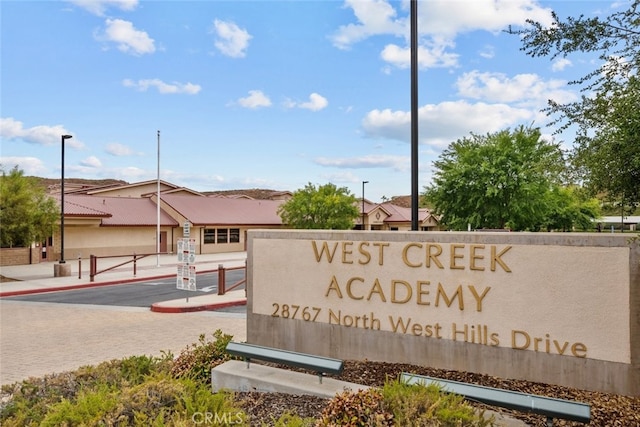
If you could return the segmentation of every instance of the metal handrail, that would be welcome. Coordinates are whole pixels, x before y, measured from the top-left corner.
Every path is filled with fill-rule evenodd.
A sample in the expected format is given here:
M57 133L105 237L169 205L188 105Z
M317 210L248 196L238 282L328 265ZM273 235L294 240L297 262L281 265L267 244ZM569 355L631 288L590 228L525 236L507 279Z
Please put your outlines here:
M153 255L158 255L158 253L142 254L135 254L130 255L99 256L90 255L90 282L94 282L96 275L106 272L130 263L133 263L133 276L135 277L137 273L137 260ZM123 257L133 257L133 259L129 260L113 266L109 267L99 271L97 269L97 259L116 258L121 258Z

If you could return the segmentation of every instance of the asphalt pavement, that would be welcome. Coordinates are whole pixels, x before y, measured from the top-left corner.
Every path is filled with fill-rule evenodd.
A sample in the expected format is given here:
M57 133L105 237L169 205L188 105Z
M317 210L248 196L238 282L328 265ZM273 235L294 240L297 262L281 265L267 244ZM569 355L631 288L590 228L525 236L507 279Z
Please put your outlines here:
M244 290L230 291L226 295L208 294L156 303L147 308L34 302L10 300L2 297L114 284L176 276L178 263L176 254L144 257L136 262L135 277L132 263L123 265L97 275L94 282L89 281L89 260L68 260L72 268L71 277L54 277L54 262L29 265L0 267L0 274L15 281L0 283L0 383L4 385L29 378L68 371L109 360L138 355L158 356L168 353L175 356L193 344L198 343L201 335L212 340L213 332L219 329L239 341L246 341L246 314L207 311L232 305L247 304ZM246 252L197 255L195 261L196 271L201 272L217 270L220 264L227 268L244 267L246 260ZM98 271L123 263L125 259L99 259Z
M157 256L149 256L137 260L135 264L135 276L133 262L117 267L111 268L132 259L123 257L115 258L102 258L98 260L98 271L108 270L95 276L92 283L89 273L89 260L66 260L71 266L71 275L66 277L54 277L54 262L46 262L37 264L0 267L0 275L16 281L0 283L0 298L10 296L108 285L160 278L176 277L179 263L175 253ZM228 292L223 295L213 293L155 303L150 307L151 311L170 313L200 311L236 305L246 304L245 290L241 289ZM197 273L216 271L221 264L226 269L244 267L246 262L246 252L234 252L230 253L196 255L194 265Z

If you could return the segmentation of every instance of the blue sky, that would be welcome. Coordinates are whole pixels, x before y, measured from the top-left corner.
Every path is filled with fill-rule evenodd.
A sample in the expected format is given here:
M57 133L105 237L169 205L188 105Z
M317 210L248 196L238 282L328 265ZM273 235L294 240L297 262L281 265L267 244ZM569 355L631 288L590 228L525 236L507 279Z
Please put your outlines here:
M411 193L409 2L376 0L318 1L149 1L127 0L1 1L0 162L5 171L17 165L25 174L59 179L61 163L60 135L73 135L65 144L65 178L120 179L131 182L157 179L158 130L160 134L160 179L199 191L257 188L294 191L309 183L320 185L331 182L361 197L363 181L368 181L364 196L371 201ZM419 0L419 189L430 183L433 160L452 142L473 133L484 134L524 124L538 126L549 136L555 130L545 126L549 120L540 110L549 98L562 102L578 99L578 88L566 83L596 68L595 58L580 54L561 59L531 58L520 51L519 37L503 32L511 25L517 28L528 18L548 23L553 9L561 16L605 16L629 6L627 1L449 0ZM554 137L569 148L570 133Z

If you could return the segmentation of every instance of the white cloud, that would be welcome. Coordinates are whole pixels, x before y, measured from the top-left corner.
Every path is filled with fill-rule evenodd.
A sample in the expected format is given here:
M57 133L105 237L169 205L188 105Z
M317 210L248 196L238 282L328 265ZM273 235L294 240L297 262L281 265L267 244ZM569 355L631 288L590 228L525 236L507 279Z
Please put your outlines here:
M568 67L573 65L572 61L566 58L560 58L556 60L555 60L552 65L552 71L561 71Z
M305 102L298 102L288 99L282 104L287 108L294 108L307 109L313 111L318 111L323 109L328 106L328 100L324 97L316 93L312 93L309 97L309 101Z
M106 27L103 35L97 35L97 39L116 43L119 50L125 53L136 55L149 54L155 52L155 48L154 41L145 31L137 30L131 22L119 19L107 19L105 22Z
M499 32L511 25L523 25L527 19L533 19L546 25L551 23L551 9L539 6L535 0L477 0L471 1L431 0L418 3L419 62L421 67L448 67L457 65L457 55L446 50L453 47L455 38L462 33L480 30ZM399 37L404 40L403 46L390 42L381 53L381 58L393 65L404 68L409 65L409 42L410 28L408 2L392 2L385 0L345 0L345 7L353 10L357 22L341 26L331 38L335 47L345 49L358 42L373 36L386 36ZM404 16L399 18L394 5L402 5ZM491 51L484 50L481 55L492 55Z
M516 103L520 105L528 105L535 108L543 108L549 98L563 103L577 99L575 93L566 89L566 81L556 79L544 80L537 74L518 74L511 78L502 73L495 73L472 71L461 75L456 82L459 95L467 98L480 99L487 101L507 103Z
M494 46L489 45L485 45L478 53L480 57L487 59L491 59L495 57L495 50Z
M360 183L362 180L362 178L357 176L350 172L341 172L334 173L328 174L325 173L319 175L324 181L334 183L334 184L341 183Z
M446 35L452 38L461 33L479 30L484 30L494 32L499 32L511 25L523 25L528 18L546 25L550 25L552 21L551 16L551 8L541 7L536 0L482 0L466 1L432 0L419 3L418 11L419 15L419 30L421 34L435 34Z
M16 166L23 171L25 176L41 176L47 173L47 169L41 159L33 157L0 157L0 165L7 173Z
M241 98L237 101L239 105L246 108L255 109L262 107L268 107L272 105L271 101L262 91L258 90L249 90L249 97Z
M93 168L98 168L102 167L102 163L97 157L93 156L89 156L81 161L80 164L83 166Z
M100 16L104 16L105 12L108 8L113 7L125 11L132 11L138 6L138 0L67 0L71 3L86 10L95 15Z
M404 19L400 20L395 18L397 14L393 6L385 0L346 0L344 8L352 8L358 23L341 26L335 34L331 38L335 46L341 49L346 49L356 42L363 40L371 36L383 34L401 35L405 33L406 29L406 24Z
M216 34L217 38L214 44L219 51L225 55L235 58L240 58L245 57L249 42L252 37L246 30L240 28L233 22L227 22L216 19L214 22L213 32Z
M418 110L420 143L429 145L441 149L446 147L450 143L472 132L482 134L496 131L522 123L534 121L537 117L537 113L528 109L515 108L505 104L469 103L465 101L457 101L425 105ZM362 127L366 136L373 138L385 138L408 142L411 138L410 124L411 120L411 111L393 111L389 109L370 111L362 121Z
M410 170L410 156L382 155L366 155L366 156L346 158L333 158L321 157L314 159L314 163L323 166L327 166L339 168L391 168L398 171Z
M106 152L111 155L118 157L130 156L134 154L133 150L129 147L125 145L117 143L109 143L106 148Z
M29 143L47 146L61 143L61 135L72 134L61 125L50 126L42 125L29 128L24 128L23 123L12 118L0 118L0 137L10 140L20 140ZM69 146L80 149L84 148L84 144L76 139L72 138L65 141L65 146Z
M155 87L160 94L186 94L193 95L199 93L201 89L200 85L190 83L184 83L174 82L170 84L166 83L159 79L146 79L138 80L137 82L130 79L124 79L122 83L124 87L131 87L141 91L146 91L151 87Z
M428 43L428 46L422 45L418 47L418 64L420 68L453 67L458 65L458 54L446 52L446 49L456 47L453 42L440 38L435 38ZM393 44L385 45L385 47L381 53L381 58L385 61L399 68L409 68L411 59L410 57L411 53L409 46L403 47Z

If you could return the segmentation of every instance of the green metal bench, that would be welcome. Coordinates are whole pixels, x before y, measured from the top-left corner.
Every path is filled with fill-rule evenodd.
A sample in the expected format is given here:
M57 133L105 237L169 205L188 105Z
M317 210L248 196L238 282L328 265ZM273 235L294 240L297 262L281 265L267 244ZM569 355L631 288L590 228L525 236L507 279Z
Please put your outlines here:
M441 387L443 391L461 395L466 399L481 402L492 406L496 406L543 415L547 417L547 423L549 427L553 426L553 419L558 418L585 423L589 423L591 418L590 413L590 405L582 403L534 395L453 381L406 373L401 373L401 382L409 384L434 384Z
M342 373L344 364L343 360L284 350L245 343L229 342L226 348L226 352L235 356L242 357L247 363L247 368L249 368L251 359L255 359L310 370L316 372L321 384L323 375L329 373L338 375Z

